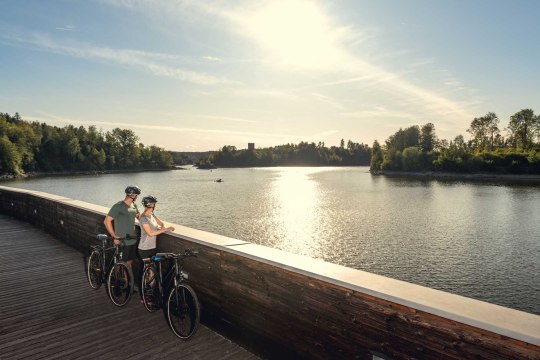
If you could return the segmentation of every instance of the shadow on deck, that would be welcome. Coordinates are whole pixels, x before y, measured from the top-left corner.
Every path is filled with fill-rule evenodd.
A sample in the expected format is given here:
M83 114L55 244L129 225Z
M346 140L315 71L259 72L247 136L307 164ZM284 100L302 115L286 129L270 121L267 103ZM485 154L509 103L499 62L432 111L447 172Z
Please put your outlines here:
M36 359L40 358L115 359L257 359L259 358L220 335L201 325L194 337L188 341L183 341L175 337L169 328L161 312L148 313L140 303L136 293L129 304L122 308L115 307L107 297L103 286L97 291L91 289L86 279L82 254L27 223L0 214L0 281L2 285L0 296L0 359Z

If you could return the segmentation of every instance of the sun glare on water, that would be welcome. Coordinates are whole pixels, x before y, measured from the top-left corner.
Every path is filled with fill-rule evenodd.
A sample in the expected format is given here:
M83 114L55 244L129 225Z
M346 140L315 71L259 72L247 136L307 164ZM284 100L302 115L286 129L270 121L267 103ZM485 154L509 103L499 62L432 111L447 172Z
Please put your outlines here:
M318 243L320 239L316 236L321 214L320 211L320 193L317 182L309 177L313 173L313 169L307 168L300 168L296 169L288 169L281 171L279 176L273 184L273 190L271 195L276 201L276 206L274 209L273 217L278 226L275 230L279 232L281 241L277 246L283 250L295 253L314 257L318 257L319 245Z
M303 68L326 68L338 64L342 55L337 45L339 38L339 32L333 31L327 18L314 2L300 0L289 0L285 1L276 1L245 16L243 22L249 35L253 37L268 54L272 61L276 61L282 65L293 66Z

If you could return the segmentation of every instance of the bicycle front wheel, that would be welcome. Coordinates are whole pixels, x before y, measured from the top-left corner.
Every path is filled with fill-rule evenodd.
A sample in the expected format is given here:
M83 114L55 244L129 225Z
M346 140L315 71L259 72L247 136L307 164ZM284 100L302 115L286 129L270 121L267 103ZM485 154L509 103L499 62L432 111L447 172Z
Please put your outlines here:
M87 263L87 278L89 283L92 288L96 290L100 288L103 281L103 265L101 259L101 253L98 251L93 251L88 258Z
M200 305L196 293L189 285L184 284L180 284L169 293L167 304L167 319L173 333L178 337L185 340L194 335L198 328L200 320Z
M141 284L142 297L143 303L146 309L150 312L154 312L160 308L161 297L159 290L157 272L155 265L149 265L144 268Z
M131 268L127 263L120 261L114 265L109 274L107 283L109 299L117 306L123 306L127 304L131 298L133 291L134 277Z

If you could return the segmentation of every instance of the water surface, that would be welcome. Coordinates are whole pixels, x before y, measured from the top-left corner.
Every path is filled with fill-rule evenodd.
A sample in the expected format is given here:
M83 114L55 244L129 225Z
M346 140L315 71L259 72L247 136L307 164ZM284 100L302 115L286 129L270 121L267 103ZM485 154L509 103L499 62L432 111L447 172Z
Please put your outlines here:
M145 194L156 195L159 201L155 212L164 220L320 259L358 269L474 298L533 313L540 313L540 187L532 185L486 182L466 182L454 180L422 180L372 176L366 167L309 168L262 168L170 171L35 179L5 182L1 185L39 190L109 207L123 197L123 189L130 184L139 185ZM224 182L215 182L220 177Z

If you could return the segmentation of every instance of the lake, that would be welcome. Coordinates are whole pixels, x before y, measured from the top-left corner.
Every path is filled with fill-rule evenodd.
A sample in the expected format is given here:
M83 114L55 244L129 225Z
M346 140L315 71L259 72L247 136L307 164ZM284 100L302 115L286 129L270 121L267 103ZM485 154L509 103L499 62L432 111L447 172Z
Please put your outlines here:
M540 187L534 184L447 180L435 180L372 176L366 167L293 167L289 168L255 168L200 170L193 169L173 171L45 178L1 182L2 185L43 191L109 207L123 197L124 188L131 184L141 187L144 196L150 194L159 198L155 213L163 220L252 242L370 272L540 315Z

